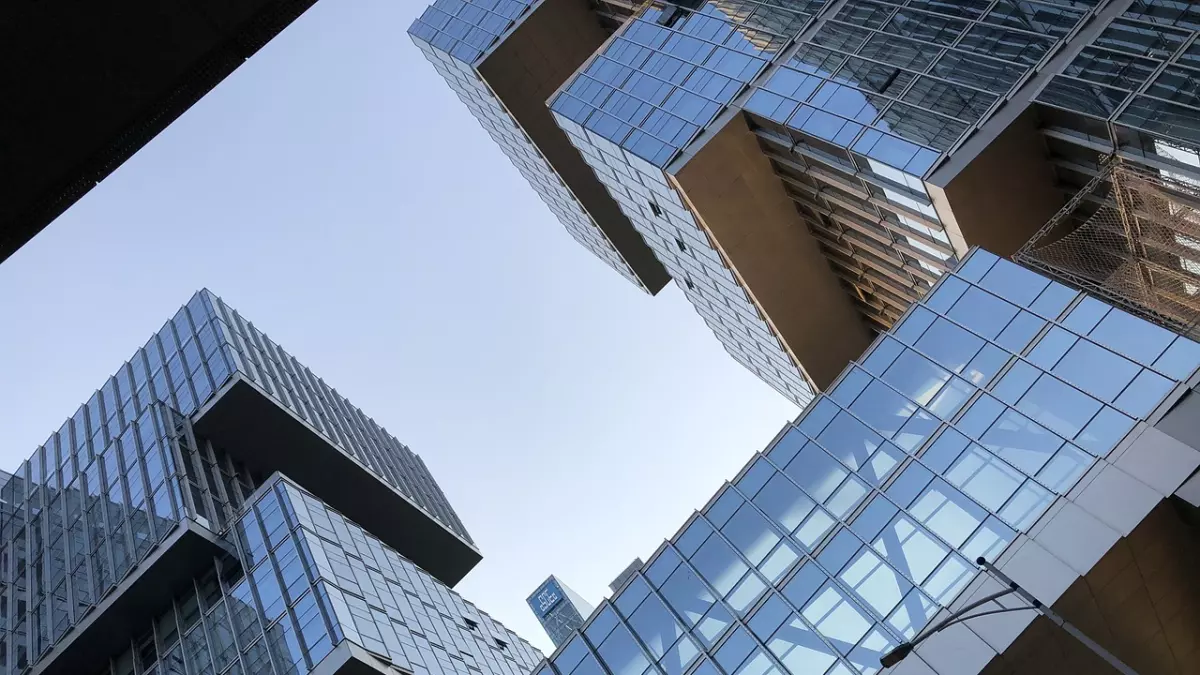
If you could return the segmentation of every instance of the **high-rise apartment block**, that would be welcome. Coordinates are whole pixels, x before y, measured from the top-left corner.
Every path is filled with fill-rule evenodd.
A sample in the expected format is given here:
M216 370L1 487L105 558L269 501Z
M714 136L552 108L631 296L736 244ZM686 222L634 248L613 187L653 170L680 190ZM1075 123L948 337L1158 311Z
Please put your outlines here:
M788 425L637 571L538 671L536 675L846 675L879 673L883 656L950 613L1006 588L975 563L982 557L1143 675L1192 672L1200 655L1200 582L1194 572L1200 560L1196 505L1200 503L1200 344L980 249L940 281ZM977 608L987 615L957 623L925 640L888 673L899 675L1106 674L1117 672L1081 643L1012 595Z
M467 531L420 458L215 296L201 290L0 486L0 674L215 675L395 673L443 675L525 675L541 656L532 647L450 589L481 559Z
M316 0L240 0L236 2L166 3L114 0L74 3L59 1L0 4L0 60L7 64L0 76L0 176L0 262L13 253L135 153L305 11Z
M559 646L581 626L585 618L595 609L581 597L552 575L527 599L527 603L555 646Z
M625 7L581 0L545 0L526 5L508 0L436 0L409 32L523 172L536 163L540 183L590 196L577 202L585 216L598 203L609 213L612 201L734 357L795 402L805 404L976 244L1010 256L1114 153L1158 170L1199 178L1195 45L1200 9L1180 0L971 0L806 0L774 4L755 0L656 1ZM542 107L549 105L555 129L548 131ZM576 154L561 147L564 132ZM580 156L592 173L578 172Z

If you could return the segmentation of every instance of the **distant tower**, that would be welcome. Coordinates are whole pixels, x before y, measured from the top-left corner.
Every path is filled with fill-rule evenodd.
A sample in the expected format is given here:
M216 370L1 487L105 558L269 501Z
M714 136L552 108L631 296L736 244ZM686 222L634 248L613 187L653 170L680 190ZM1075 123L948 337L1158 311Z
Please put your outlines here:
M640 557L633 560L609 585L611 592L616 593L623 586L626 581L636 573L644 564Z
M552 575L527 599L528 604L556 647L560 646L576 630L582 625L585 618L593 612L593 607Z

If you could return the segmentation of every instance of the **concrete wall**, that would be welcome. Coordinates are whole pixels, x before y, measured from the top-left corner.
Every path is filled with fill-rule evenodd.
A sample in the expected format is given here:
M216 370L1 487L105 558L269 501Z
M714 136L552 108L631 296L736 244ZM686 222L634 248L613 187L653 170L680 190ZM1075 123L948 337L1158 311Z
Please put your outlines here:
M842 287L798 213L741 115L732 117L674 176L682 192L750 295L813 382L822 390L830 384L850 360L858 357L870 343L872 335L859 316L848 292Z
M1070 585L1053 607L1061 615L1142 675L1192 675L1200 673L1200 529L1184 520L1184 506L1172 500L1162 502L1127 536L1120 539L1088 572ZM1118 672L1061 629L1042 617L1029 626L1008 648L981 671L984 675L1105 675Z
M1062 207L1066 200L1064 194L1055 187L1056 180L1038 125L1036 110L1029 109L1017 118L984 149L973 157L955 155L947 165L935 173L927 184L931 198L953 244L963 254L969 246L980 246L1005 258L1017 250Z

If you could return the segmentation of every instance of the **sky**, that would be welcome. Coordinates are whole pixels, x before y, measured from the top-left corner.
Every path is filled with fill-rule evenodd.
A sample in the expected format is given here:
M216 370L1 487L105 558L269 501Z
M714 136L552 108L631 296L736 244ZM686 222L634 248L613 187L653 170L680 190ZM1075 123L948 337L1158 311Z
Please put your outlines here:
M208 287L424 458L485 557L455 590L548 653L551 645L524 600L552 572L593 604L608 593L607 584L635 557L647 558L799 410L731 359L673 284L654 298L638 290L573 241L409 40L404 31L424 5L414 0L323 0L0 267L0 467L12 471L200 287Z

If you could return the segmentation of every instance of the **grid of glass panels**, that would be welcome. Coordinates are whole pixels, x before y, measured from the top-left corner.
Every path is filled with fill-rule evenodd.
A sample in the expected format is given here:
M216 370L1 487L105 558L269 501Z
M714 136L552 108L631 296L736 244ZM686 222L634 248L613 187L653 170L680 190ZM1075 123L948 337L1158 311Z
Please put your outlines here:
M1195 148L1200 142L1200 51L1195 39L1200 27L1200 8L1190 2L1175 0L1146 0L1133 3L1122 15L1116 18L1059 74L1055 75L1038 96L1038 102L1148 133L1171 144Z
M880 656L917 633L976 577L975 558L995 559L1096 461L1107 454L1179 383L1200 368L1200 345L983 251L976 251L839 379L727 485L542 667L537 675L652 675L871 675L878 672Z
M178 675L206 673L217 675L299 675L309 672L342 641L349 640L384 658L402 671L419 675L523 675L542 657L530 645L395 552L277 473L251 499L230 533L239 559L217 561L208 573L195 580L191 591L175 598L165 613L147 619L144 633L131 638L129 649L96 670L104 675Z
M812 399L814 389L759 311L673 187L668 183L663 171L614 143L555 113L557 122L635 227L729 353L737 360L785 396L802 406Z
M711 0L693 8L684 3L648 6L627 23L592 61L574 76L550 102L551 110L655 165L662 168L741 91L824 6L825 0L807 0L774 5L753 0Z
M37 451L0 489L0 673L19 673L36 662L186 519L215 529L218 525L205 516L212 510L212 503L198 509L186 488L194 482L183 461L195 443L187 421L158 402L123 424L102 447L90 446L95 454L77 473L57 460L61 453L74 451L69 430L61 439L66 445L48 444Z
M304 420L333 444L372 469L375 475L399 490L429 515L442 523L467 542L472 541L464 526L421 458L313 373L219 298L207 291L201 291L200 295L211 313L213 325L224 340L226 356L233 369L259 385L270 395Z
M1087 19L1098 0L967 2L851 0L821 23L759 80L743 103L782 182L834 268L874 329L885 329L956 262L953 249L921 180L980 124Z
M474 58L462 58L475 53L476 48L452 40L444 33L438 32L434 27L452 2L461 18L450 18L450 25L460 25L466 20L482 25L494 20L495 15L479 7L488 4L495 4L496 0L471 4L456 0L438 0L408 30L414 42L434 67L574 239L632 283L640 287L644 286L590 215L579 202L495 94L473 69ZM510 0L497 0L505 6L518 5ZM454 46L446 48L447 41Z

